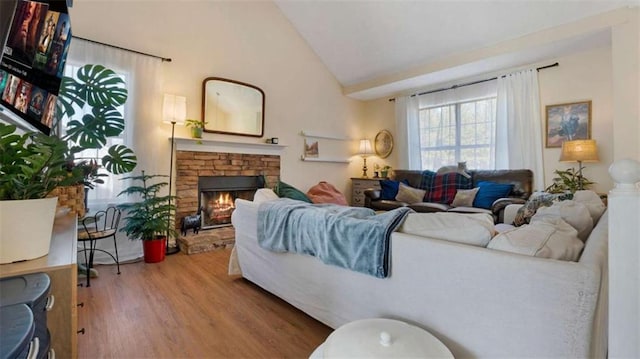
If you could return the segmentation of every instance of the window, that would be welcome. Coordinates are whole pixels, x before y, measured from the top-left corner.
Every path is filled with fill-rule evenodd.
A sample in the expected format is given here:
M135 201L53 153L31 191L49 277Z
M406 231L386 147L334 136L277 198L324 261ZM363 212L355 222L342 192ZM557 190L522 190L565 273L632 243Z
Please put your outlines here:
M455 164L466 160L468 168L477 169L495 169L494 143L495 135L495 119L496 97L475 100L440 106L419 108L419 133L421 168L436 170L441 167Z
M105 182L102 184L96 184L94 189L87 191L87 204L90 209L92 206L101 208L111 203L118 202L120 197L116 196L126 187L126 182L119 180L127 175L114 175L103 169L98 171L108 176L100 178ZM127 128L118 136L107 138L107 144L100 149L89 149L82 151L75 155L75 159L97 159L100 166L100 159L106 155L109 148L115 144L123 144L127 145ZM77 79L77 72L82 65L67 62L65 67L64 76ZM82 120L83 112L78 110L72 118L65 118L60 126L63 135L69 121L74 120ZM116 108L126 118L127 108L127 102L125 105ZM127 74L112 68L127 84ZM123 197L122 201L126 200Z

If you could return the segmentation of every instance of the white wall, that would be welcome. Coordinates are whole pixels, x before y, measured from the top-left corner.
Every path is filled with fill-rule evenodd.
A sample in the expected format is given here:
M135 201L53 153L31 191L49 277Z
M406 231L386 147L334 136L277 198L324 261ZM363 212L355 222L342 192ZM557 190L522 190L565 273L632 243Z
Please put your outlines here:
M266 93L265 126L265 137L279 137L280 143L288 146L282 156L281 179L305 191L320 180L329 181L345 193L350 189L349 177L358 174L361 159L354 157L352 164L305 162L299 160L303 146L303 138L297 134L303 129L357 138L363 135L359 130L364 108L363 103L343 96L339 84L272 2L216 1L99 1L76 0L70 10L74 35L171 58L172 62L164 63L164 92L187 96L187 118L201 119L201 104L202 82L206 77L214 76L232 79L252 84L261 88ZM159 108L150 112L158 118L140 119L135 121L146 121L150 127L144 142L152 145L137 149L138 155L152 158L162 164L159 170L168 171L170 126L161 124ZM356 150L357 141L320 142L321 150L349 159ZM264 139L216 134L204 134L205 139L245 142L264 142ZM176 127L176 136L189 137L186 128Z
M599 163L582 163L586 168L582 173L587 179L597 182L591 188L597 192L605 193L613 187L613 183L608 173L608 168L613 161L613 104L611 47L603 47L563 57L552 59L560 63L558 67L546 69L539 72L539 78L542 127L546 134L546 106L557 104L587 101L592 100L591 138L596 140L600 159ZM577 163L559 162L561 148L543 148L545 186L549 186L552 182L555 170L564 170L572 167L577 169Z

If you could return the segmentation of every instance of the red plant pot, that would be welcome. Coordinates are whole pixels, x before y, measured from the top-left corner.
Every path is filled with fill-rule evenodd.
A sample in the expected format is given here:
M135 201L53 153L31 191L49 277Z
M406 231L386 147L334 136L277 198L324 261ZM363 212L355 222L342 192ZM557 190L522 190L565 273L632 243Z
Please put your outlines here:
M162 236L159 236L152 240L143 240L143 247L144 259L145 263L155 263L163 261L165 259L166 247L166 237Z

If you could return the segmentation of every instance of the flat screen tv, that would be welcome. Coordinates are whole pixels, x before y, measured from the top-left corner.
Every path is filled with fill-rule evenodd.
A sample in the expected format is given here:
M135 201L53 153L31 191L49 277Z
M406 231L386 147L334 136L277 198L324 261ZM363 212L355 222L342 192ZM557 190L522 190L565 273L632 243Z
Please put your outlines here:
M11 12L11 6L3 3L3 23L1 36L6 33L0 40L5 40L0 63L0 119L30 128L34 128L46 134L50 133L55 120L56 103L71 37L71 28L66 0L9 0L13 5L13 12L7 27L5 7Z

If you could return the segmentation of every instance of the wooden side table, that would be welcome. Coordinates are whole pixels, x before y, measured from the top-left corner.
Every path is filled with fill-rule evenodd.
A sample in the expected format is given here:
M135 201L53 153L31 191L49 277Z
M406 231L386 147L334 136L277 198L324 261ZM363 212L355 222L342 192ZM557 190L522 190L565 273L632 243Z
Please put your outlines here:
M351 205L355 207L363 207L365 204L365 199L364 190L371 188L379 190L381 189L379 181L384 178L351 178L352 182L352 196Z

